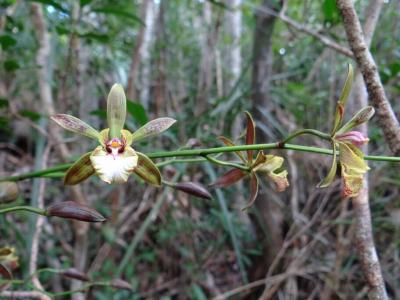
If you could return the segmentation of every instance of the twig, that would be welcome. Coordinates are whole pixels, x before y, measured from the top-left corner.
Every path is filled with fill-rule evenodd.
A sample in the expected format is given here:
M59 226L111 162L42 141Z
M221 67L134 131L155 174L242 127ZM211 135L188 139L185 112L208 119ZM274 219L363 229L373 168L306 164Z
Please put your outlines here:
M0 297L3 298L3 297L6 298L17 299L15 298L22 299L35 299L46 300L51 299L46 295L38 291L4 291L0 293Z
M262 12L276 17L288 25L299 31L306 33L314 37L328 47L350 58L353 58L353 52L349 49L333 41L329 38L323 35L303 24L298 23L282 13L279 13L271 9L257 6L253 4L247 3L242 4L249 6L252 8Z
M386 140L392 152L396 155L400 155L400 128L399 123L387 98L379 75L378 68L368 48L368 46L365 40L360 22L355 10L352 0L337 0L337 4L343 19L344 26L350 46L354 54L356 61L365 81L369 96L370 99L376 109L379 124L383 131Z
M35 274L37 269L37 262L39 247L39 242L42 229L44 222L44 216L38 216L36 220L35 230L32 241L30 260L29 266L29 270L31 274ZM44 201L45 183L45 179L41 178L39 184L39 192L37 201L39 209L44 209ZM42 168L46 167L49 155L50 149L50 145L47 146L43 154L42 163ZM33 275L31 279L34 287L40 290L43 290L43 287L39 280L38 275Z

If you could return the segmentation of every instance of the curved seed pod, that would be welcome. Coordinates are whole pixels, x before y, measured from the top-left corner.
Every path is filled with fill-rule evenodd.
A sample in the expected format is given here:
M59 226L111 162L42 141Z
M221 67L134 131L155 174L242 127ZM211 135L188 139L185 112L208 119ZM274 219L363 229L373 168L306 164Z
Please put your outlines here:
M205 187L198 183L192 182L178 182L180 183L175 183L170 186L174 188L181 191L194 196L197 197L207 199L212 199L212 195L210 193Z
M14 182L0 182L0 204L3 204L12 202L16 200L19 194L19 190L18 185Z
M90 281L90 279L88 275L74 268L68 268L70 269L62 270L61 273L62 275L68 278L74 279L86 282Z
M133 290L132 285L126 281L118 278L117 278L110 281L110 286L119 289L123 289L131 291Z
M49 216L54 216L64 218L77 220L87 222L102 222L106 220L101 214L94 209L84 205L77 203L73 201L66 201L54 204L47 208L46 213Z

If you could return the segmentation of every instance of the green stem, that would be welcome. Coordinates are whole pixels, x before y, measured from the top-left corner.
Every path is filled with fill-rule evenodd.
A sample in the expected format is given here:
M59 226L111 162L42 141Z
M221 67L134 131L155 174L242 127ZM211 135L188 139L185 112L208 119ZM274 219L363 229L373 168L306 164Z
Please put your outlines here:
M244 165L231 162L222 161L215 158L209 155L206 155L205 158L209 161L215 164L224 166L228 166L232 167L246 171L249 171L249 169L248 167Z
M155 159L156 158L181 157L200 156L205 157L208 155L213 154L251 150L261 150L278 149L291 150L328 155L333 155L333 151L329 149L291 144L287 144L282 142L277 143L257 144L250 145L228 146L203 149L196 149L172 151L155 152L146 154L149 158ZM66 171L73 163L69 163L38 171L36 171L19 175L0 178L0 182L7 181L17 181L41 176L62 171ZM366 160L377 161L400 162L400 157L386 156L374 156L370 155L363 158ZM167 163L180 162L199 162L203 160L203 158L196 158L198 159L188 160L171 160ZM160 165L164 165L163 161Z
M317 130L311 129L302 129L292 133L281 142L282 145L286 144L288 142L296 137L304 134L308 134L316 136L322 139L328 140L332 139L330 135Z
M11 212L22 211L26 211L41 215L46 216L47 216L47 214L46 210L30 206L13 206L15 207L3 208L5 209L0 209L0 214L3 214Z
M66 163L68 164L63 164L53 167L42 170L27 173L19 175L6 177L0 179L0 182L5 181L18 181L31 178L40 177L47 174L63 171L67 170L72 164L73 163Z

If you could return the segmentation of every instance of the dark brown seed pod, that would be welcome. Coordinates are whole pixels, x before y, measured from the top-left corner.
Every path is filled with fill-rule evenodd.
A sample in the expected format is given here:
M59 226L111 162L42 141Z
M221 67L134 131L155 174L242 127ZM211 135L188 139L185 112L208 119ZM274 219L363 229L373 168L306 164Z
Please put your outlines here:
M73 201L66 201L64 202L56 203L47 208L46 212L48 216L54 216L64 218L77 220L87 222L102 222L106 220L101 214L94 209L90 207L77 203Z
M205 187L198 183L192 182L180 182L175 184L174 184L173 188L177 189L191 195L201 198L207 199L211 199L212 195L210 193Z

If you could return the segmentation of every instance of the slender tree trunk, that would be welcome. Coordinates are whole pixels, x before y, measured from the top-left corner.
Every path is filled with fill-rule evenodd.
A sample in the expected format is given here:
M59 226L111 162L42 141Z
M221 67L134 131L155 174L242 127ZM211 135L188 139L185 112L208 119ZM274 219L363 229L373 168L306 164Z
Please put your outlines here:
M141 26L138 33L137 37L135 41L135 45L132 54L132 59L128 77L127 91L127 95L128 99L133 100L137 100L137 78L139 70L141 59L142 49L146 27L145 26ZM143 0L141 7L141 20L147 20L148 6L149 0Z
M380 127L382 128L385 138L392 152L396 155L400 155L400 126L385 92L379 75L377 66L368 48L361 26L360 22L354 7L353 0L335 0L342 16L344 26L347 36L348 41L353 52L356 61L365 81L369 97L376 110L376 113Z
M226 53L226 66L228 66L226 73L226 95L233 88L236 82L239 78L241 73L242 63L241 49L240 42L242 27L242 14L240 4L241 6L241 0L229 0L228 4L231 10L226 12L225 19L225 31L231 42L228 46ZM240 92L238 89L233 97L237 96Z
M146 10L145 27L143 35L143 41L142 46L140 51L141 55L141 72L140 79L141 77L140 88L140 100L145 109L148 109L150 105L150 93L152 81L151 70L151 54L154 38L154 32L155 20L158 14L158 5L153 2L155 1L149 0L146 6Z
M263 113L258 108L270 110L273 105L270 96L270 81L272 70L272 37L277 17L263 13L263 8L272 8L279 11L282 5L281 1L265 0L260 5L260 9L256 11L256 26L254 36L253 54L252 87L253 115L257 124L269 124ZM281 209L264 193L260 193L255 204L261 213L263 225L270 235L270 240L266 242L264 260L264 271L269 266L282 244L282 227L283 215ZM257 130L257 142L265 142L267 138L266 134L260 130Z
M37 73L40 97L46 114L50 116L55 113L53 97L50 82L51 84L52 71L50 67L51 55L50 35L47 28L47 24L43 14L42 5L32 2L31 7L32 14L31 15L33 25L37 40L39 44L39 48L36 57L36 62L38 66ZM74 267L83 271L86 265L87 253L87 240L88 223L80 222L75 221L74 224L75 235L74 256ZM86 204L87 202L80 187L76 186L71 189L76 201L82 204ZM63 160L68 161L71 156L68 149L64 144L56 143L58 147L56 148ZM53 142L57 141L60 134L58 128L49 124L49 131L50 137ZM73 288L81 288L83 284L79 281L72 281ZM73 299L84 299L83 294L78 293L73 296Z
M374 244L372 230L371 215L369 203L369 196L368 179L364 178L364 190L356 197L352 199L354 213L356 222L355 231L355 239L357 252L365 278L370 289L369 294L369 299L388 299L377 252ZM369 48L379 16L383 2L379 0L371 0L367 8L365 22L363 27L365 44ZM354 111L357 111L368 105L368 94L361 72L357 70L353 89ZM368 134L368 126L365 122L358 129L367 136ZM366 144L363 148L363 153L368 154L368 147Z

